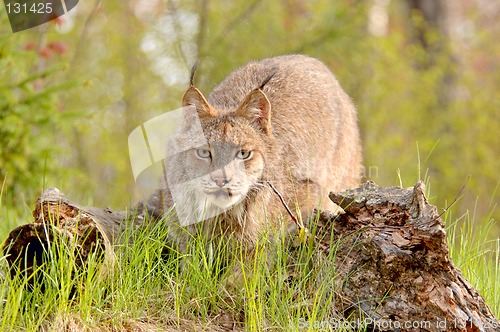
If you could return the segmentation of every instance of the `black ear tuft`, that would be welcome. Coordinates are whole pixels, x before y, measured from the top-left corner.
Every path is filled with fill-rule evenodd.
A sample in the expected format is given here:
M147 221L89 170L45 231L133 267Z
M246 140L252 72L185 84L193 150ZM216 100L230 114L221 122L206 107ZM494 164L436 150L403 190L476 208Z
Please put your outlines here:
M261 84L258 89L261 89L262 90L266 84L268 84L271 79L275 76L276 72L272 72L271 74L266 77L266 78Z
M194 87L194 79L195 73L198 67L200 60L198 59L193 66L191 70L190 79L190 86Z

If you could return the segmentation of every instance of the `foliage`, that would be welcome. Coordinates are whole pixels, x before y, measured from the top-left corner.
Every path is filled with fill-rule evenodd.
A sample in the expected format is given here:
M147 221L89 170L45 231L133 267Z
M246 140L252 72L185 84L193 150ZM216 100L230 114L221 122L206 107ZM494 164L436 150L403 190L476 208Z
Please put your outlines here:
M57 156L61 154L64 146L57 142L72 116L61 108L60 97L61 93L71 88L74 84L70 82L55 82L50 80L58 73L64 71L64 62L59 61L52 63L47 61L41 53L34 50L35 45L23 38L24 44L14 34L0 37L0 181L4 187L4 197L9 197L11 204L17 204L22 201L21 196L32 198L46 184L41 181L53 181L62 175L63 169L58 162ZM3 12L0 17L1 24L7 23Z

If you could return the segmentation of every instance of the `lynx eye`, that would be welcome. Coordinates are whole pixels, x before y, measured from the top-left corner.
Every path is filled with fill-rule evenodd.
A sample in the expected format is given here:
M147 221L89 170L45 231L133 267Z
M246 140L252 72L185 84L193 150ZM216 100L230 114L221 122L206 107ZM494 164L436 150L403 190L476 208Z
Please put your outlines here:
M207 159L211 157L211 151L205 148L198 148L200 149L196 149L196 156L202 159Z
M247 160L251 158L253 154L254 153L250 150L241 150L237 152L236 157L237 158L243 160Z

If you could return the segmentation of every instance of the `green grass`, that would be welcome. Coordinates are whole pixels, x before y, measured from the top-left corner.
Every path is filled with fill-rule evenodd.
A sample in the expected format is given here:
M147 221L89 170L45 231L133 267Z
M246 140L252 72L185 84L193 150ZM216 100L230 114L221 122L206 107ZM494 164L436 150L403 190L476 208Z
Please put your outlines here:
M167 246L169 230L164 221L136 231L132 227L122 236L123 240L115 249L116 255L113 265L102 263L103 255L92 254L85 268L78 269L72 243L56 238L47 251L47 256L36 272L40 277L28 277L21 271L16 271L16 278L3 274L0 289L0 298L5 300L0 309L0 331L59 331L71 325L78 330L89 331L136 330L143 326L191 330L223 325L232 325L249 331L276 330L287 330L304 323L298 319L313 321L325 317L332 318L331 306L334 271L324 268L312 269L311 261L314 257L314 250L308 244L293 250L297 253L291 261L290 246L276 236L264 235L256 245L253 257L244 256L244 248L231 248L226 240L215 242L201 236L190 242L186 249L181 252ZM289 276L291 263L295 266L296 276ZM6 271L6 262L2 257L2 271ZM270 252L276 253L272 259L268 256ZM234 257L229 260L224 257Z
M103 256L96 253L91 255L85 268L76 268L76 258L71 244L56 238L37 274L42 276L41 281L33 277L27 278L21 270L13 279L7 274L5 256L0 258L0 331L7 331L110 331L199 330L232 325L248 331L273 331L306 330L307 323L328 322L335 318L332 308L335 271L317 258L311 246L305 245L292 255L288 244L274 236L266 235L256 244L255 254L250 258L244 256L241 248L231 248L225 240L215 243L201 236L192 241L182 253L167 246L169 230L164 221L139 230L130 228L115 249L116 256L113 263L103 264ZM492 226L490 220L482 223L467 214L455 220L449 210L445 216L452 259L457 266L485 298L498 318L500 312L500 288L499 241L485 241ZM28 222L29 210L17 212L2 204L0 208L1 223L13 228L14 224ZM3 242L9 230L3 227L0 235ZM318 325L308 331L324 330ZM295 265L294 274L290 274L290 265Z
M444 219L447 225L447 238L451 256L454 263L461 271L466 279L477 289L489 305L496 317L500 317L500 238L493 238L495 227L494 221L488 217L483 221L475 220L474 214L467 211L464 215L454 219L451 212L445 214Z

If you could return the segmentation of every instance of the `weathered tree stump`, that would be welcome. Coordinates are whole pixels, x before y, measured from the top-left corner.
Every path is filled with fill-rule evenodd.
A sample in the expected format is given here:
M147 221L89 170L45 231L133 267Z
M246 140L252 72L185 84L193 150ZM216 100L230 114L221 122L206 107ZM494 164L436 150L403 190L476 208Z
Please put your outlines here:
M330 198L345 210L345 214L336 217L334 221L325 213L321 214L320 224L321 232L334 232L334 240L340 244L335 256L335 267L342 285L336 306L343 310L345 316L357 317L361 320L372 319L375 330L406 331L500 331L500 321L496 319L484 300L449 259L444 225L435 207L429 204L424 194L424 186L422 182L417 183L414 188L404 189L398 187L384 188L367 181L362 187L340 193L331 193ZM330 237L323 237L327 242Z
M424 195L424 186L420 181L414 188L404 189L396 187L388 188L376 186L372 181L358 188L340 193L331 193L330 198L345 210L345 214L334 217L325 212L321 213L316 234L319 249L328 253L332 239L336 243L335 268L340 286L335 296L335 310L351 320L359 319L360 323L371 322L368 327L375 331L500 331L500 322L494 316L484 300L449 259L444 225L435 207L429 204ZM108 259L113 259L113 244L133 218L136 225L142 224L149 207L143 210L139 205L139 212L129 216L126 212L80 206L67 199L59 190L53 188L46 190L38 200L33 214L35 222L13 229L3 247L12 273L32 273L34 261L39 261L56 233L76 243L74 247L83 265L92 250L103 251Z

